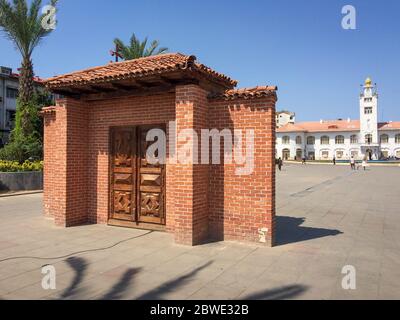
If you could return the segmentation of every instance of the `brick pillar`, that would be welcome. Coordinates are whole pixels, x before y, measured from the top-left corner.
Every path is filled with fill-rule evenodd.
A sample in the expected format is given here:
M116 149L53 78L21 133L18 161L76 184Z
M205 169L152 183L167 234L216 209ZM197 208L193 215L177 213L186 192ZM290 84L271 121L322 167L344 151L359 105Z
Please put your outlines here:
M88 109L78 100L68 98L60 100L54 112L45 113L44 140L44 160L45 164L44 175L44 208L45 214L55 218L55 225L66 227L79 225L87 223L87 147Z
M178 163L173 165L170 173L174 175L174 185L170 184L173 190L167 193L173 197L174 207L173 220L174 218L174 233L176 242L181 244L194 245L200 244L206 240L208 236L208 178L209 166L198 164L194 162L187 164ZM208 107L207 92L196 85L176 86L176 114L177 132L178 136L182 130L193 129L196 133L198 138L198 163L200 163L200 147L201 129L207 128ZM177 147L178 152L185 144L185 141L178 140Z

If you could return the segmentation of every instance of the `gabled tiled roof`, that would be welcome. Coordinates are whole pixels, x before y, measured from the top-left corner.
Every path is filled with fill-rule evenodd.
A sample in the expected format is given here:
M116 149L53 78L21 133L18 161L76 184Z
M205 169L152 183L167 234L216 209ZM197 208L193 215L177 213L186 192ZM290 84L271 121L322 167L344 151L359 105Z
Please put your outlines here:
M50 78L45 81L46 86L51 89L72 87L82 85L101 83L124 80L137 80L148 77L165 74L171 72L188 70L207 77L212 80L217 81L223 84L228 88L232 88L236 86L237 82L222 74L217 72L206 66L196 62L196 56L189 56L178 53L171 53L114 63L109 63L108 65L96 67Z
M257 86L259 87L250 88L234 89L225 91L224 93L210 96L211 99L234 100L232 99L251 99L272 96L276 96L277 87L275 86Z

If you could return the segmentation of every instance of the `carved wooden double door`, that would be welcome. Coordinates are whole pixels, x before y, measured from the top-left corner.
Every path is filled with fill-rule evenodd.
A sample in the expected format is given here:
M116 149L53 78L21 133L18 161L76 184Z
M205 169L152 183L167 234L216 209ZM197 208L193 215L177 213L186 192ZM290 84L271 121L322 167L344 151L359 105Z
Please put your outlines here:
M166 220L164 200L165 192L165 165L159 163L151 164L146 160L146 154L148 146L154 142L146 142L146 136L149 130L155 128L165 130L165 126L156 125L158 126L145 126L113 128L111 132L111 193L110 218L114 220L129 221L133 224L147 223L165 225Z

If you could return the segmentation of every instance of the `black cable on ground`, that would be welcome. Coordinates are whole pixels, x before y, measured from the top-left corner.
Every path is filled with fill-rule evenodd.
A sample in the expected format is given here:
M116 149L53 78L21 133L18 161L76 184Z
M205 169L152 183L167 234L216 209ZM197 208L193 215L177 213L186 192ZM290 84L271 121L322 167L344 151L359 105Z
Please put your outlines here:
M93 249L78 251L67 255L56 257L41 257L27 256L13 257L2 259L1 258L0 263L7 261L23 259L45 260L54 260L67 258L72 256L90 252L102 251L110 249L115 247L125 242L146 236L154 232L155 231L149 231L147 233L120 241L108 247Z

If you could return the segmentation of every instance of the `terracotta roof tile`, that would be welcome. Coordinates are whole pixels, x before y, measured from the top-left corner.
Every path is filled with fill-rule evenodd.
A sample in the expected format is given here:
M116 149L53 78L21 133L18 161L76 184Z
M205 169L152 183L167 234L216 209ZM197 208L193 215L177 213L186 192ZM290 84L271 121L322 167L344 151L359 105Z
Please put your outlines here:
M114 63L109 63L108 65L96 67L63 75L50 78L45 81L46 86L50 89L72 87L82 85L108 82L132 79L137 79L164 74L169 72L189 70L197 73L222 83L228 88L232 88L236 86L237 82L222 74L217 72L206 66L196 62L196 56L189 56L178 53L171 53Z
M43 107L40 113L43 115L43 114L47 114L52 113L56 111L56 106L49 106L47 107Z
M277 87L275 86L257 86L259 87L236 89L228 90L221 94L218 94L210 96L210 99L217 99L230 100L242 98L243 99L251 99L270 96L276 96Z
M378 125L378 129L381 130L400 130L400 123L399 121L397 122L389 122L379 123Z
M332 120L334 121L310 122L305 122L293 124L288 124L278 129L277 128L277 132L298 132L296 131L305 132L324 132L347 131L360 131L360 120Z

